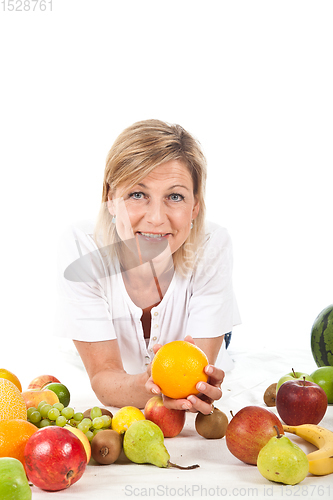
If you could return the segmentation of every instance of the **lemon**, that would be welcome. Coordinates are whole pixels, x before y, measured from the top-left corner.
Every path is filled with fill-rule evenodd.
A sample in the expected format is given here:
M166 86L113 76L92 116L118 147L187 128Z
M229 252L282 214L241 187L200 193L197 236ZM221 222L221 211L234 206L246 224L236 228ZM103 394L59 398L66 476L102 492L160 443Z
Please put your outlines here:
M114 415L112 419L112 429L121 434L125 433L130 426L133 422L141 420L145 420L144 414L138 408L131 406L126 406L119 409Z

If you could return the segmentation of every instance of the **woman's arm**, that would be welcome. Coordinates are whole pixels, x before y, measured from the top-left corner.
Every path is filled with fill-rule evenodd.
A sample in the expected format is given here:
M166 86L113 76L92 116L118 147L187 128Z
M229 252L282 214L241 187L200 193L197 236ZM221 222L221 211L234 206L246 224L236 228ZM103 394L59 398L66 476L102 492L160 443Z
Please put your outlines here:
M211 338L196 338L194 341L195 345L205 352L206 355L210 364L214 365L215 363L223 341L224 335L220 335L222 336Z
M106 406L113 406L117 407L132 406L143 408L148 400L152 395L147 389L145 385L150 375L150 365L145 372L133 375L126 373L123 367L119 350L118 341L115 339L106 341L93 342L73 341L76 347L84 364L88 374L92 388L100 402Z

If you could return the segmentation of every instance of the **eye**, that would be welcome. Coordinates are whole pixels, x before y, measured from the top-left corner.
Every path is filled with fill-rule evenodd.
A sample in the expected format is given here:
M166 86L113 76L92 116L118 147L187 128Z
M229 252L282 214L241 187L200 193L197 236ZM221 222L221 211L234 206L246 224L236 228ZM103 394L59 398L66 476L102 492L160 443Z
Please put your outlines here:
M138 200L142 199L144 197L144 193L142 192L134 192L129 194L129 198L135 199Z
M180 194L177 193L173 193L169 195L169 199L172 201L177 202L184 200L184 196Z

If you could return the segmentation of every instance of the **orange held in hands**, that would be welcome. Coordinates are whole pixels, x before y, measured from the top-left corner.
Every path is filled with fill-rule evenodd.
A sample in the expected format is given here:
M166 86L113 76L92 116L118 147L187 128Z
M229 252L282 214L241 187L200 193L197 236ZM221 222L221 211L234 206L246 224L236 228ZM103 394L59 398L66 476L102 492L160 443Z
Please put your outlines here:
M14 383L4 378L0 378L0 421L6 419L18 419L16 418L27 420L27 410L24 398L23 398L22 394Z
M24 452L25 446L28 440L38 429L35 425L25 420L19 419L13 419L9 420L0 420L0 457L9 457L19 459L24 466Z
M201 381L206 382L208 378L204 371L204 367L209 364L208 360L204 352L199 348L193 344L186 341L174 341L166 344L158 350L152 362L151 371L153 382L160 387L163 394L174 399L186 398L192 394L197 394L201 391L196 390L196 384Z

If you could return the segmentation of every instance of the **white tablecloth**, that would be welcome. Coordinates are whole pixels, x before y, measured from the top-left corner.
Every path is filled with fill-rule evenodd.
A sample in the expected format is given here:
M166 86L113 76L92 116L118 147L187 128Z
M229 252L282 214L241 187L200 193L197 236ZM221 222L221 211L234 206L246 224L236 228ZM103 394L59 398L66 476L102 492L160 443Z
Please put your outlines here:
M317 477L309 474L300 484L293 487L270 482L263 478L255 466L245 464L235 458L227 449L225 439L207 440L197 434L194 425L195 414L187 413L186 424L179 437L165 439L165 443L173 462L185 466L197 463L201 466L193 470L163 469L150 465L140 465L129 462L123 454L115 464L104 466L90 463L81 479L67 490L51 493L33 487L33 500L81 500L137 498L146 497L153 498L174 497L172 498L195 497L211 498L230 497L256 498L281 497L333 498L333 475ZM254 405L266 407L263 401L263 393L267 387L293 368L297 371L312 372L316 367L309 349L291 352L282 348L278 351L246 352L229 352L234 362L234 368L227 373L223 385L223 398L215 404L230 417L230 409L235 413L245 406ZM21 377L22 385L29 383L32 378L43 373L49 373L60 379L71 391L71 405L78 411L83 411L99 403L91 388L85 371L54 351L37 362L25 367L24 376L21 368L12 360L12 366ZM333 430L333 409L330 405L320 425ZM315 449L312 445L289 433L289 438L303 448L306 454ZM270 408L275 414L276 408Z

